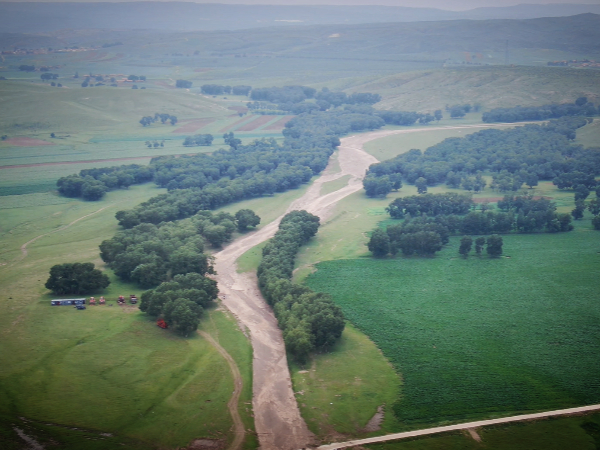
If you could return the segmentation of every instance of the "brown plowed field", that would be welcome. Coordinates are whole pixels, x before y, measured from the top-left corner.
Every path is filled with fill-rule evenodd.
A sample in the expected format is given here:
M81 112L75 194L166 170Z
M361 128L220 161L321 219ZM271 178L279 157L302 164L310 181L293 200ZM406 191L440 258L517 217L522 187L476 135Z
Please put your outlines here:
M219 130L219 132L227 132L231 130L233 130L240 124L248 120L248 118L246 117L244 117L242 118L230 125L223 128L224 129Z
M264 115L257 118L237 129L237 131L253 131L257 129L263 125L273 120L274 116L270 115Z
M205 119L200 119L194 120L189 122L183 126L172 131L172 133L192 133L202 128L215 121L215 118L207 118Z
M275 131L282 130L287 122L291 120L291 119L296 116L289 115L291 116L283 116L282 118L265 128L264 129L264 130Z
M238 112L239 113L246 113L248 112L248 108L244 106L231 106L227 108L227 109Z
M10 138L3 141L5 143L11 144L11 145L19 147L32 147L37 146L56 145L53 143L38 139L26 137L13 137L15 138Z

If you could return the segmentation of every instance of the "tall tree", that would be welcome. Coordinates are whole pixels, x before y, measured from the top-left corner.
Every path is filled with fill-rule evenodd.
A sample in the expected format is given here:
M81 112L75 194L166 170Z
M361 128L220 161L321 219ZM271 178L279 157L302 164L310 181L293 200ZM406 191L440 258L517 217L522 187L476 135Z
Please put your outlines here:
M459 253L465 257L467 257L471 250L473 242L473 239L469 236L464 236L461 240L460 242Z
M475 250L477 254L477 255L481 255L481 253L486 241L485 237L477 237L475 241Z
M108 277L95 267L93 263L67 263L63 264L55 265L50 269L50 275L44 286L56 295L81 294L91 293L104 288L110 284Z
M376 228L373 232L371 237L368 243L368 249L372 252L374 256L378 257L382 257L386 255L390 252L390 239L386 231L380 228Z
M501 236L497 235L493 235L487 238L487 246L486 251L490 257L499 257L502 253L503 240Z

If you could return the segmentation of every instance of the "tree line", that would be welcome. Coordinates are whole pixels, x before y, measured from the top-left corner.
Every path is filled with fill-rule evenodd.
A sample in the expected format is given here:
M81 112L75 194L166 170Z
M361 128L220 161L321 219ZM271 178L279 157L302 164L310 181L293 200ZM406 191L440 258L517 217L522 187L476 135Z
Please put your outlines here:
M449 187L477 191L486 186L481 174L485 172L494 174L494 187L507 191L520 189L524 182L535 186L538 180L550 180L570 172L581 172L592 175L600 173L600 148L585 149L569 142L575 135L576 130L589 122L583 117L566 117L541 125L531 124L506 130L487 129L462 138L448 138L422 152L415 149L391 159L370 166L363 183L367 196L385 196L404 182L422 185L421 191L426 191L426 187L444 183Z
M245 146L229 132L226 138L230 149L220 149L210 155L204 154L176 157L166 156L154 158L150 164L155 173L154 182L159 186L168 188L169 192L155 197L128 211L119 211L116 216L121 226L130 228L144 222L157 224L163 221L178 220L192 215L201 210L208 210L243 199L272 194L296 188L324 169L331 155L340 142L338 137L349 132L375 129L384 125L380 118L369 115L340 110L299 115L288 122L283 132L285 138L282 144L273 139L259 139Z
M79 173L60 178L57 182L58 192L65 197L78 198L83 198L84 200L93 201L99 200L110 190L127 188L132 185L145 183L151 181L154 176L154 172L151 167L138 165L124 165L103 168L83 169Z
M199 135L189 136L184 139L183 146L211 146L213 141L214 137L210 134L197 134Z
M406 201L392 202L387 210L393 218L404 219L401 223L388 225L386 229L378 228L374 230L367 246L374 256L380 257L390 254L395 255L400 252L407 256L414 255L431 256L442 249L443 245L448 244L450 235L474 235L546 232L567 232L572 230L571 215L567 213L556 213L556 204L544 198L535 198L529 194L513 196L508 194L497 204L499 211L494 211L484 208L480 211L472 210L473 205L472 200L455 194L428 194L423 202L408 196Z
M599 113L598 109L584 97L579 97L574 103L556 104L552 104L535 107L526 107L518 106L510 108L496 108L482 114L482 120L487 123L496 122L508 122L531 121L554 119L566 116L594 116Z
M253 88L251 86L243 85L230 86L226 85L210 84L206 84L201 86L201 92L208 95L220 95L227 94L240 95L247 96Z
M159 121L163 124L170 122L171 125L175 125L178 121L177 117L173 115L166 113L155 113L155 116L145 116L140 119L139 123L145 127L150 125L155 122Z
M341 309L333 302L328 294L317 293L305 286L291 283L295 257L300 247L316 234L319 226L319 218L305 211L294 211L284 216L275 235L264 247L262 260L257 271L259 286L267 302L272 306L279 325L282 330L287 350L297 361L304 362L311 351L331 347L342 334L345 324Z

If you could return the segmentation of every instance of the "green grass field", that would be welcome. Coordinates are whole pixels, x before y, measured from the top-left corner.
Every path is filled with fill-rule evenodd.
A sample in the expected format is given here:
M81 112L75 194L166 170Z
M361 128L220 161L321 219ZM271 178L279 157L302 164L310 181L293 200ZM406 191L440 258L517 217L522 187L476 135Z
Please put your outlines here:
M369 338L348 323L340 340L330 353L315 355L311 363L305 367L299 367L292 363L290 368L292 375L292 380L301 412L309 427L317 436L339 440L342 435L346 437L363 436L368 432L363 429L381 406L385 414L381 426L382 430L390 431L397 426L396 420L391 411L391 406L399 393L402 380Z
M3 300L0 304L0 319L3 332L3 351L0 357L0 412L5 426L19 416L39 421L79 427L96 432L116 433L119 439L131 439L143 448L182 446L199 437L229 440L232 422L226 407L234 385L227 363L209 343L199 337L182 339L160 329L135 307L99 306L77 311L69 307L49 307L49 300L54 297L42 286L52 265L65 262L90 261L104 267L98 255L98 244L118 231L114 214L118 209L131 207L162 191L149 184L109 193L103 202L65 201L48 193L3 197L0 204L9 214L0 215L0 283L3 289ZM244 379L244 389L240 402L240 412L248 429L253 429L251 414L251 346L230 316L214 309L206 315L201 324L236 360ZM109 272L112 283L105 291L96 293L114 301L120 294L141 293L136 286L121 282ZM84 436L63 436L73 449L81 447ZM23 258L21 245L39 235L45 235L27 246L28 254ZM114 441L97 441L98 448L114 448ZM255 448L256 438L249 433L245 448ZM88 214L93 214L65 229L60 228Z
M317 265L318 270L307 279L307 284L313 289L330 293L343 310L348 319L374 340L402 375L405 385L394 410L404 426L443 422L597 403L600 399L598 358L600 354L597 281L600 271L598 237L585 219L574 232L562 234L510 235L504 237L504 258L471 257L466 260L458 257L458 238L452 238L450 244L434 258L359 259L323 262Z

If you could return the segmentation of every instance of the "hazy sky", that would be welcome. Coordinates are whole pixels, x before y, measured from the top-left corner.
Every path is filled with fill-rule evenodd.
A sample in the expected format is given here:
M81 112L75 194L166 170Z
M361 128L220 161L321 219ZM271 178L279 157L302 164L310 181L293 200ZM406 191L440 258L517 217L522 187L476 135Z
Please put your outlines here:
M600 0L190 0L199 3L249 4L293 5L367 5L372 4L393 6L424 7L436 8L450 10L463 10L486 6L510 6L524 3L531 4L548 4L552 3L573 4L600 4ZM106 2L106 0L64 0L62 1L85 2ZM23 0L0 0L2 1L23 2ZM40 2L57 1L55 0L33 0ZM115 0L118 1L149 1L147 0ZM174 1L172 0L157 0L160 1ZM189 1L187 0L176 0L179 1Z

